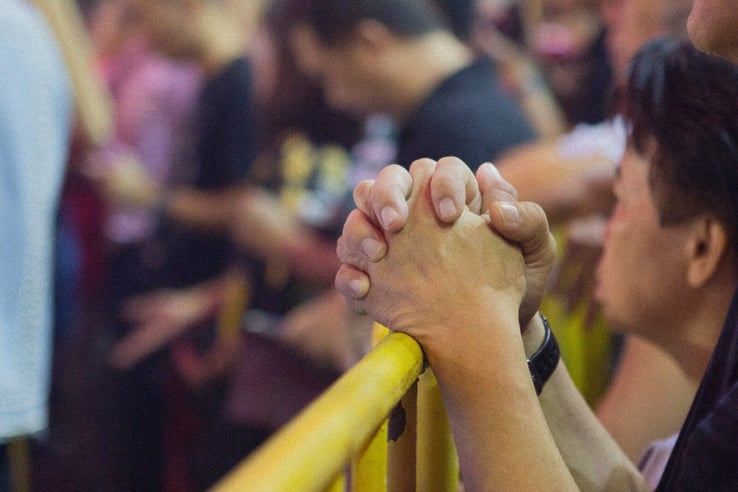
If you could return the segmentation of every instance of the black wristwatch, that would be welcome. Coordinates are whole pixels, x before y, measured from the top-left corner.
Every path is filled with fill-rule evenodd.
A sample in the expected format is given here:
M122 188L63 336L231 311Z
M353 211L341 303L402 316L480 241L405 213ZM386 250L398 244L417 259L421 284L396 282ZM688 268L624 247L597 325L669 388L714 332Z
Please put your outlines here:
M560 358L560 350L547 319L544 315L539 313L544 326L544 339L540 347L527 360L532 379L537 395L541 394L544 385L553 373L557 366Z

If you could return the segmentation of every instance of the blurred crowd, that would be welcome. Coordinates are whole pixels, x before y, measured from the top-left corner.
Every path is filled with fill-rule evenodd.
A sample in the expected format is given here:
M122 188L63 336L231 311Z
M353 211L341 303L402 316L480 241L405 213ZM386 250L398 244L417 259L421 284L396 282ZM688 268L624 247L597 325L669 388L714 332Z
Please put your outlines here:
M680 428L699 379L686 377L668 356L642 340L612 333L593 295L594 270L600 256L604 224L614 202L611 187L628 133L614 110L629 59L646 40L663 35L683 37L690 2L671 0L371 0L379 20L345 27L340 9L308 8L320 0L59 0L70 5L60 23L81 21L88 44L63 43L64 29L54 29L60 71L88 70L102 93L112 126L102 139L90 139L80 122L80 95L71 87L66 97L78 110L61 116L68 130L53 181L43 171L25 170L48 184L54 221L41 230L53 261L43 275L54 289L46 310L49 348L38 353L49 357L48 418L36 426L0 435L6 455L12 456L18 436L30 436L25 454L31 490L203 490L212 485L370 350L372 319L352 313L334 289L336 241L353 202L352 189L393 161L407 168L415 158L456 155L473 167L491 160L524 198L543 205L564 253L544 305L576 384L634 462L652 440L667 437ZM0 466L0 491L18 473L20 452ZM643 402L650 397L668 401L664 415L648 420ZM65 51L90 47L84 67L72 65ZM23 214L10 212L22 201L0 197L3 221ZM0 28L0 44L33 43L35 38L8 39L13 31ZM43 1L0 0L26 12ZM14 139L9 123L2 123L0 142ZM669 383L662 393L643 396L642 390ZM21 342L4 336L0 326L0 344ZM2 75L0 92L10 83Z

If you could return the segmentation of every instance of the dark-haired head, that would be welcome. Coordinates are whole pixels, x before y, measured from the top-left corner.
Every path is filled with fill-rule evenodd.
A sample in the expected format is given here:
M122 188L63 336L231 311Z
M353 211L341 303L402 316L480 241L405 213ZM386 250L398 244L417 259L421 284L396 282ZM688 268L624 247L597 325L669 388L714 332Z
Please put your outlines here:
M301 71L298 66L287 33L301 17L294 0L272 0L264 13L263 22L269 41L274 49L275 67L274 80L267 81L272 89L260 107L261 125L266 144L271 144L271 138L281 138L285 131L299 129L308 133L311 139L319 143L338 143L348 147L354 144L358 138L360 131L359 122L347 115L329 108L320 85Z
M322 42L326 45L336 45L350 37L358 23L364 20L373 20L382 24L396 35L410 38L423 35L436 30L446 28L445 19L435 2L428 0L302 0L302 9L305 15L305 20L315 31Z
M738 67L724 60L698 51L688 41L663 38L648 42L633 58L623 100L623 112L631 130L630 143L640 154L651 156L650 183L659 211L662 226L675 225L704 213L712 214L724 225L733 251L738 237Z

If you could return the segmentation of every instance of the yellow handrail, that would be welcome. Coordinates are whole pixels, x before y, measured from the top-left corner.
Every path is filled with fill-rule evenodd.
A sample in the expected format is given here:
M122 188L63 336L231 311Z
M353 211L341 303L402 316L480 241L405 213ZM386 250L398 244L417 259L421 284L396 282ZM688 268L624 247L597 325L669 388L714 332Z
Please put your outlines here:
M459 483L459 468L458 457L451 433L447 416L438 385L437 381L432 371L426 371L420 378L418 385L417 454L417 491L457 491Z
M335 490L335 485L352 460L377 443L386 442L382 434L383 424L391 410L398 403L421 374L423 367L423 354L417 343L407 335L393 332L385 338L367 355L252 455L214 486L215 491L253 491L278 492ZM379 438L371 440L379 432Z

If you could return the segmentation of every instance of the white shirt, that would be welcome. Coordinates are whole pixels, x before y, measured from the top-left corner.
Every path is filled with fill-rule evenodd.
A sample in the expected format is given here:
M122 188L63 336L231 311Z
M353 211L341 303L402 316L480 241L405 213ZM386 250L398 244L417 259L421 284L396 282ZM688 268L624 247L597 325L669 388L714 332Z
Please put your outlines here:
M52 333L52 281L54 229L58 198L66 162L70 135L71 101L68 78L54 39L41 15L24 0L0 0L0 140L0 300L0 442L11 437L35 433L46 428Z

